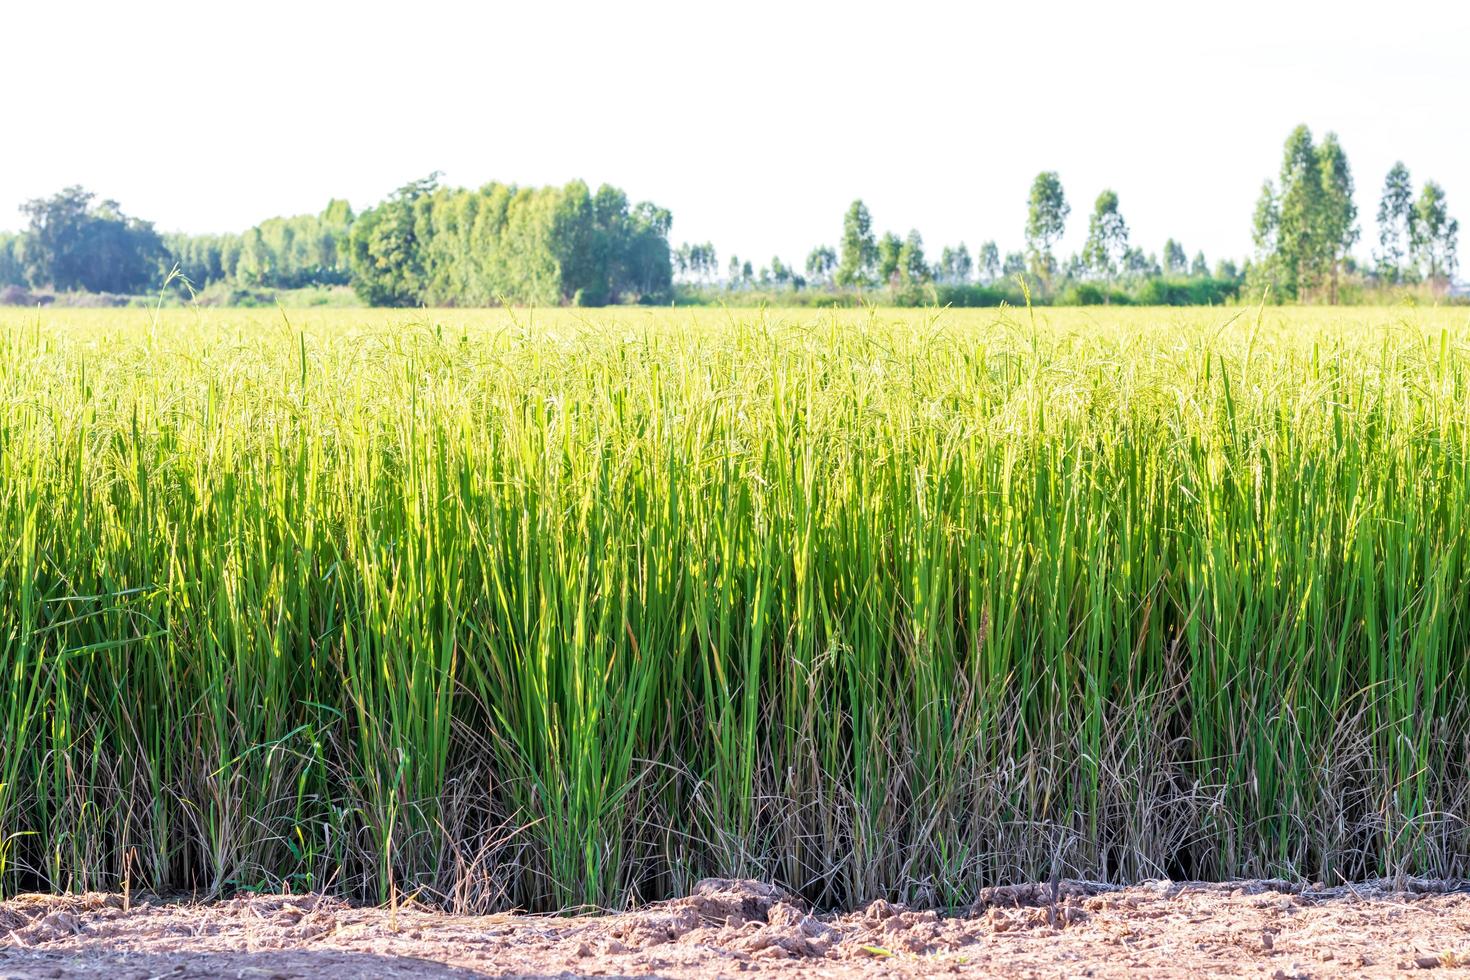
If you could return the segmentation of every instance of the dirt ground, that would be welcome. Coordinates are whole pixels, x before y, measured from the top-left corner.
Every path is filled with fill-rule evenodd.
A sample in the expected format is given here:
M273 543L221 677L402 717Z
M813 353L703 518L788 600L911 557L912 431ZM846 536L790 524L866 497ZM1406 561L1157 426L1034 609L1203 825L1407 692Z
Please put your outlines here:
M0 978L261 978L631 977L732 977L743 974L846 978L855 976L1168 977L1239 975L1269 978L1421 975L1470 976L1470 888L1420 880L1325 888L1266 881L1226 884L1156 883L1120 889L1074 882L987 890L966 914L944 917L878 902L851 915L813 916L780 890L761 883L713 879L701 883L691 896L626 914L578 918L502 915L465 918L414 907L396 910L354 907L323 896L257 896L203 905L176 904L111 895L23 896L0 904Z

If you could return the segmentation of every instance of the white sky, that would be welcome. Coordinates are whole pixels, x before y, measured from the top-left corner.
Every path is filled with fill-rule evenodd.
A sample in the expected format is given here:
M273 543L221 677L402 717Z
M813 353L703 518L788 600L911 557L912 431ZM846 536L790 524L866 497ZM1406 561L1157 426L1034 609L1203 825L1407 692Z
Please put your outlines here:
M916 0L888 4L571 2L373 4L368 2L134 3L10 0L0 8L0 77L8 94L0 153L0 229L20 228L19 203L78 182L167 230L237 231L273 215L317 211L334 195L366 207L401 183L439 169L450 184L609 182L673 210L673 242L713 240L723 266L733 252L762 264L774 253L799 266L813 244L836 243L847 203L863 196L879 231L920 229L931 256L945 243L997 240L1003 251L1020 248L1029 180L1041 169L1059 170L1073 210L1063 252L1079 249L1093 199L1104 186L1116 189L1136 244L1156 252L1169 235L1215 259L1249 252L1251 212L1262 180L1276 173L1285 136L1297 122L1339 134L1354 170L1365 257L1377 239L1373 218L1384 173L1401 157L1418 184L1431 177L1445 185L1452 211L1470 226L1470 3L1334 2L947 4Z

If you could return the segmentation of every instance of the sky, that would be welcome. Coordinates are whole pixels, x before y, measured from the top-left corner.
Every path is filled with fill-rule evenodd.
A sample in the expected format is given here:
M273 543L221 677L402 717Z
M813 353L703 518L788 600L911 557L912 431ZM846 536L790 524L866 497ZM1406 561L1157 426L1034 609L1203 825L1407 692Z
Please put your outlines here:
M1401 158L1418 184L1433 178L1446 188L1451 212L1470 224L1470 4L1422 2L1048 3L677 2L359 3L315 2L11 2L0 16L0 76L11 97L0 147L0 230L22 227L21 202L79 183L166 231L240 231L270 216L319 211L332 196L366 208L400 184L438 170L447 184L607 182L673 211L672 241L712 241L724 265L733 253L761 265L774 254L799 267L814 244L837 244L843 212L855 197L867 201L877 232L919 230L932 257L946 244L998 241L1002 251L1021 249L1029 183L1040 170L1058 170L1073 211L1060 252L1080 250L1093 200L1103 188L1115 189L1134 244L1158 252L1168 236L1214 260L1249 254L1251 214L1263 180L1278 172L1283 141L1297 123L1338 134L1355 173L1364 258L1376 242L1374 215L1385 172Z

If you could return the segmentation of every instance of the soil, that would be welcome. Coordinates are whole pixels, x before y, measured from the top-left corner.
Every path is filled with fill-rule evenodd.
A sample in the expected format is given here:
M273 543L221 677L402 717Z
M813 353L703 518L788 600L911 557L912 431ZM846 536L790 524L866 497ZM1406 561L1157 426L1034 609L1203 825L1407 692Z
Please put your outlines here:
M877 901L860 912L815 916L778 888L757 882L710 879L689 896L630 913L578 918L513 915L457 916L413 906L390 909L355 907L324 896L253 896L202 905L109 895L23 896L0 904L0 978L258 978L615 977L732 977L742 974L845 978L858 976L1172 977L1237 975L1268 978L1413 975L1470 976L1470 890L1448 883L1413 880L1333 887L1259 881L1212 884L1160 882L1125 888L1075 882L985 890L972 908L948 917Z

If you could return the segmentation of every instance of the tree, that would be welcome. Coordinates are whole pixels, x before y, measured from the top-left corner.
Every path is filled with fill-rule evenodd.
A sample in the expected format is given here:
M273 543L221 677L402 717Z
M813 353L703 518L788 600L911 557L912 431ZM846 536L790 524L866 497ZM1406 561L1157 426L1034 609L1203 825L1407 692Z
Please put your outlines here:
M813 282L819 284L826 284L831 282L832 276L837 264L837 255L834 249L828 246L818 246L811 251L807 257L805 267L808 278Z
M1165 274L1172 275L1184 275L1187 271L1188 259L1182 244L1171 238L1166 241L1163 251L1163 266Z
M1379 276L1391 282L1402 282L1410 270L1405 261L1411 259L1416 234L1414 198L1410 174L1405 165L1400 161L1395 163L1386 176L1377 213L1380 248L1374 256Z
M1007 253L1002 266L1002 274L1007 277L1013 277L1025 273L1027 266L1025 254L1020 252Z
M693 258L693 265L696 272L702 281L707 283L718 274L718 258L716 250L712 243L708 241L694 247Z
M966 245L962 243L954 249L946 245L942 250L940 260L934 271L934 277L940 281L949 284L962 284L968 282L973 270L973 261Z
M777 256L773 256L770 266L771 279L777 286L782 286L788 283L791 279L792 274L790 270L782 260Z
M1262 185L1253 216L1253 240L1258 261L1255 268L1269 283L1277 261L1279 226L1279 207L1274 183L1268 179Z
M1309 129L1303 125L1295 128L1286 141L1278 186L1267 181L1257 205L1253 228L1258 260L1252 273L1264 282L1274 282L1290 297L1301 299L1327 280L1330 298L1335 301L1338 277L1352 244L1357 240L1356 210L1352 202L1353 183L1346 158L1334 134L1328 133L1320 147L1314 146Z
M897 284L900 267L900 255L903 249L903 240L891 231L885 234L878 244L878 256L877 263L880 282L893 286Z
M1353 199L1354 185L1347 158L1335 134L1328 132L1317 150L1318 163L1322 179L1322 188L1317 221L1321 255L1320 262L1325 265L1330 279L1329 302L1335 305L1338 299L1339 282L1343 266L1359 236L1356 223L1357 213Z
M12 286L23 287L28 284L22 251L23 237L14 234L0 233L0 287Z
M1097 198L1089 223L1088 237L1082 255L1084 266L1099 278L1109 278L1115 274L1118 262L1128 247L1128 228L1119 211L1118 195L1113 190L1104 190Z
M124 215L116 201L104 200L94 206L95 195L75 185L48 198L29 200L20 210L30 218L24 248L27 277L32 285L50 285L59 290L80 290L121 293L140 292L153 286L159 278L160 264L166 254L163 242L151 223Z
M1054 170L1039 173L1033 182L1029 198L1026 240L1033 273L1044 281L1049 281L1055 270L1055 260L1051 250L1065 231L1065 223L1070 211L1058 174Z
M1415 228L1414 251L1423 278L1438 287L1447 286L1457 272L1458 221L1448 214L1445 192L1438 183L1431 181L1425 184L1414 209L1414 224Z
M680 276L700 282L706 282L717 273L718 266L716 253L712 243L683 243L673 254L674 267Z
M1199 278L1204 278L1209 276L1209 267L1205 256L1202 250L1197 252L1190 266L1189 273L1192 277Z
M1139 248L1131 247L1125 251L1122 260L1123 273L1131 279L1140 279L1159 276L1163 274L1156 260L1142 252Z
M433 193L438 185L439 173L406 184L399 188L382 204L363 213L354 225L349 241L350 258L354 288L364 301L375 306L412 306L421 302L426 283L414 216L415 203Z
M348 241L352 282L363 298L378 305L490 305L504 300L543 305L597 305L616 302L662 300L672 288L674 260L667 237L673 218L668 210L647 202L632 203L620 189L603 184L594 193L579 179L560 187L516 187L493 182L477 190L440 188L436 176L407 184L353 222ZM275 241L270 221L246 236L238 266L240 277L255 276L264 284L287 285L285 268L274 266L285 256L299 265L306 225L282 228L291 234ZM707 255L686 251L686 268L714 261L712 248Z
M924 256L922 238L917 230L911 230L900 247L898 259L898 270L901 281L906 285L912 285L928 281L930 271Z
M870 281L879 256L872 229L871 217L864 203L859 199L851 204L844 218L840 264L837 270L836 280L839 285L846 286L862 285Z
M993 241L986 241L980 248L978 255L978 266L982 279L987 282L993 282L1001 275L1001 260L997 244Z
M1322 209L1323 183L1319 158L1307 126L1301 125L1294 130L1286 143L1280 178L1277 248L1292 295L1301 296L1317 285L1322 275L1322 248L1319 216Z

